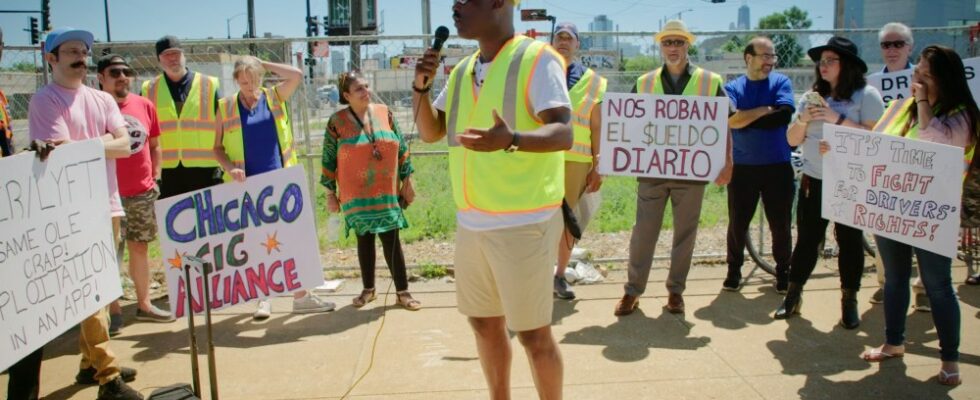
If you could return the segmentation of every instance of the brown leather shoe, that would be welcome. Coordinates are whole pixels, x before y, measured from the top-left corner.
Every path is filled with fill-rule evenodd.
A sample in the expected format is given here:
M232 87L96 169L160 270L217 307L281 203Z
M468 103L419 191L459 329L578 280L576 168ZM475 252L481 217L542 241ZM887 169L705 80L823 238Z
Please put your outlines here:
M679 313L683 313L685 308L683 298L681 294L670 293L668 299L667 305L665 307L668 312L677 314Z
M633 296L626 293L621 300L617 304L614 313L615 316L623 316L628 315L632 313L638 308L639 300L638 296Z

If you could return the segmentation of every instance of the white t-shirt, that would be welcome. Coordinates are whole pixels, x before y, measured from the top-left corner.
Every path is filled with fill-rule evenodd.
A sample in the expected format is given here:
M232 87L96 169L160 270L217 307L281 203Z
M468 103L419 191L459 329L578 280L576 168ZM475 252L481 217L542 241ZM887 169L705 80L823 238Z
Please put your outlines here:
M538 59L530 83L530 102L535 113L539 115L542 111L562 107L571 110L570 100L566 83L566 77L562 62L554 52L546 51ZM549 209L540 212L512 215L496 215L477 212L457 212L457 220L460 226L473 231L482 231L509 228L548 221L558 209ZM477 96L493 61L484 63L477 60L475 67L475 92ZM448 82L433 103L434 107L439 110L445 112Z

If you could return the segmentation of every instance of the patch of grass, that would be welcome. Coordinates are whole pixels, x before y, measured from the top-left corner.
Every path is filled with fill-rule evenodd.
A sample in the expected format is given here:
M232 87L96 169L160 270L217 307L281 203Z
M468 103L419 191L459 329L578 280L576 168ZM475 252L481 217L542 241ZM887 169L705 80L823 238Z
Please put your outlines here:
M445 266L430 264L425 264L420 266L418 273L421 277L428 279L436 279L441 278L448 275L448 270Z

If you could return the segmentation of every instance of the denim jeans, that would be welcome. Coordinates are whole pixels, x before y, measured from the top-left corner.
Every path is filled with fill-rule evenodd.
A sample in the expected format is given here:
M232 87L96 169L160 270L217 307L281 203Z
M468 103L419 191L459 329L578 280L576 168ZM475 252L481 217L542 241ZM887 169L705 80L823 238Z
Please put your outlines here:
M887 344L895 346L905 344L905 326L910 300L909 281L912 269L912 258L913 252L918 261L921 277L931 304L933 321L938 334L941 359L945 361L958 361L959 355L958 349L960 340L960 311L958 301L952 286L951 269L951 258L879 236L875 236L877 246L885 267L884 303Z

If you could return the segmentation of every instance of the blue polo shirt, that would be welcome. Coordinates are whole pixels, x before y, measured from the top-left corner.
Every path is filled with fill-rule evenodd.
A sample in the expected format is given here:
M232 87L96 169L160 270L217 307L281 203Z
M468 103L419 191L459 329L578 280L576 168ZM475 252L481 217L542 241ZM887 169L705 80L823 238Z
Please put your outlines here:
M787 125L771 129L763 129L747 127L740 129L732 129L733 137L733 160L735 164L746 165L763 165L789 162L791 150L786 137ZM775 107L785 105L795 109L794 97L790 79L779 73L773 72L765 79L757 81L749 80L745 74L725 84L725 91L738 110L747 110L764 106L770 106Z

